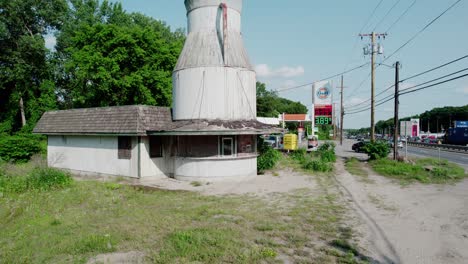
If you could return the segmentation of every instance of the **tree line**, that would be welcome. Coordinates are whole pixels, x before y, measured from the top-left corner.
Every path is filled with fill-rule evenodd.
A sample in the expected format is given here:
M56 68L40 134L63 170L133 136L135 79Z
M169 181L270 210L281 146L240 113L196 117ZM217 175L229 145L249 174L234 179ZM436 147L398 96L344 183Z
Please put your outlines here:
M400 121L408 121L413 118L420 119L420 130L426 132L428 131L432 133L441 133L445 132L449 128L453 127L455 121L464 121L468 120L468 105L458 107L448 106L439 108L435 108L418 115L416 115L409 117L401 118ZM386 120L382 120L376 123L375 127L376 133L383 134L393 134L394 128L394 117ZM366 134L370 132L370 128L360 128L362 129L349 130L350 133L355 134Z
M170 106L172 99L172 71L183 46L185 36L182 29L173 31L165 23L138 13L127 13L120 3L111 3L107 1L91 0L0 0L0 133L25 132L30 132L44 111L55 109L61 109L138 104ZM53 50L46 49L45 37L51 35L55 36L56 44Z
M172 106L172 73L185 40L184 28L173 30L163 22L139 13L130 13L125 11L120 3L98 0L0 0L0 133L30 132L44 112L48 110L142 104L160 106ZM280 97L273 92L267 91L264 84L257 83L258 110L259 116L275 117L280 113L307 113L307 108L301 104ZM45 42L53 35L56 42L54 49L48 49Z

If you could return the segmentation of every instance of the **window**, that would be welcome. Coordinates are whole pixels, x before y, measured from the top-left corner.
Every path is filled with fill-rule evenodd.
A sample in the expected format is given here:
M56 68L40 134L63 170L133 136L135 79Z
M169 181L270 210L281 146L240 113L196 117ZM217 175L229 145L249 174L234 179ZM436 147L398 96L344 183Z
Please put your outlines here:
M256 152L256 136L252 135L239 135L238 138L237 142L238 144L237 148L237 152L239 155L242 154L251 154Z
M219 140L218 136L181 136L177 137L178 142L177 147L177 153L182 157L217 157L220 152L219 144Z
M234 138L232 137L222 137L221 140L221 156L232 156L235 154L234 143Z
M118 159L131 159L131 154L132 146L131 137L125 136L119 136L118 139Z
M162 137L155 136L151 136L149 137L150 153L150 157L153 158L163 157L162 149Z

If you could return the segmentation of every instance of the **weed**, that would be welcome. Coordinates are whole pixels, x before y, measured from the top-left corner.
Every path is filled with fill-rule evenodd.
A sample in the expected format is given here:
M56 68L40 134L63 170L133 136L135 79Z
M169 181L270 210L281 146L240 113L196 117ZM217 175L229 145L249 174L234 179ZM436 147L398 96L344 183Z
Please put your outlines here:
M203 185L201 182L197 181L192 181L190 184L195 187L199 187Z
M267 170L274 168L280 159L281 159L282 155L279 151L269 147L268 147L262 151L257 159L257 172L262 173Z
M423 183L448 183L460 180L468 176L465 173L464 169L457 165L446 161L439 162L433 159L418 159L414 164L399 162L388 159L380 159L382 160L377 160L370 163L373 169L378 173L385 176L397 179L403 184L410 183L416 181Z

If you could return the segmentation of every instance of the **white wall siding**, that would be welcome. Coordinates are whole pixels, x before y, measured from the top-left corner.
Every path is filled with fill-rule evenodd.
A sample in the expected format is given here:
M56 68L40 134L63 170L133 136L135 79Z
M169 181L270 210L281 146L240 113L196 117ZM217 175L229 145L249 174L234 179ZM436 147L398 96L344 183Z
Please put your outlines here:
M257 175L257 159L255 155L251 157L239 158L191 158L177 157L175 160L175 178L179 180L190 181L221 181L226 180L235 181L239 181L254 177Z
M159 158L150 158L150 152L149 137L141 137L141 147L140 151L141 159L141 177L154 177L161 178L168 177L173 175L173 167L174 159L170 155L170 151L168 146L164 144L163 151L163 157Z
M130 160L126 159L118 159L118 136L48 136L48 165L52 167L65 169L92 174L101 174L132 177L138 177L138 158L137 137L132 137L132 157Z

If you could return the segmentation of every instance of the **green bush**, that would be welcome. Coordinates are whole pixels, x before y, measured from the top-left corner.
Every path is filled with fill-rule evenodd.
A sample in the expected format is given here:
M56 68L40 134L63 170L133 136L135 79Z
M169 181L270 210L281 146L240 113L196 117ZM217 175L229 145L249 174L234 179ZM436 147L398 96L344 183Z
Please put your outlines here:
M387 143L385 142L379 141L375 141L367 144L363 147L364 151L368 155L370 160L375 160L385 158L389 155L390 151L390 149Z
M41 138L37 136L31 135L16 135L12 136L0 136L0 158L5 161L10 162L27 162L31 157L33 155L37 153L44 152L44 147L41 143Z
M29 190L35 190L46 191L46 190L63 188L71 185L73 180L69 174L63 171L56 169L52 168L40 167L35 167L29 174L25 176L10 176L3 172L0 172L0 193L21 193L25 192Z
M282 155L279 151L274 149L270 147L266 147L268 148L264 148L257 159L257 172L262 173L266 170L274 168L279 160L280 160Z
M298 149L291 153L290 156L291 158L301 163L305 161L307 156L307 150L302 148L300 149Z
M332 163L336 162L335 147L334 143L330 142L325 142L318 148L317 152L320 157L321 161L325 162L329 162Z
M328 172L333 170L333 167L328 163L321 160L316 160L310 159L312 160L309 160L302 165L303 169L321 172Z

